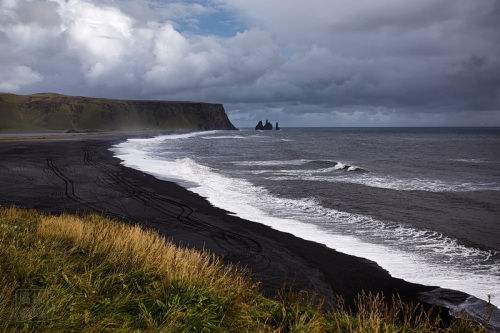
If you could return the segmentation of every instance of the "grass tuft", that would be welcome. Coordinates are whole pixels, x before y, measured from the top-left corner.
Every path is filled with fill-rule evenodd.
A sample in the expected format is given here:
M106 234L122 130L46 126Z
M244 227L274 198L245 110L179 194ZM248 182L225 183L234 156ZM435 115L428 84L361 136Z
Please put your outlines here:
M91 332L114 331L209 332L233 331L270 332L484 332L483 327L466 320L456 320L447 325L418 306L408 305L397 299L387 302L379 295L360 295L356 311L350 312L343 309L326 314L307 292L296 293L283 291L274 299L266 298L259 292L258 285L247 279L237 267L225 264L217 257L210 253L176 246L153 231L113 221L98 215L78 216L72 215L48 216L35 211L0 207L0 327L0 331L52 332L57 331L82 331Z

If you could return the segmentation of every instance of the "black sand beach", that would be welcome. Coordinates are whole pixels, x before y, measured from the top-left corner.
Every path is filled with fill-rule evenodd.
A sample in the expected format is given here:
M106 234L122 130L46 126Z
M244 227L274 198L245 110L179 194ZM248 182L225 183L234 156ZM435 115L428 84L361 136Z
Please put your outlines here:
M33 208L50 213L73 212L98 212L129 223L134 223L157 230L161 234L179 244L209 251L224 257L225 261L238 264L249 269L254 280L261 282L262 291L273 296L284 284L293 285L294 289L304 289L313 291L328 302L334 299L335 295L343 296L348 305L360 291L382 292L388 297L397 293L405 300L417 300L419 294L437 288L414 284L394 278L373 262L341 253L316 243L303 240L292 235L274 230L269 227L235 217L220 209L213 207L203 198L171 182L161 181L149 175L122 166L107 148L125 138L118 136L31 141L0 142L0 205L15 205L26 208ZM453 302L458 304L468 296L458 292Z

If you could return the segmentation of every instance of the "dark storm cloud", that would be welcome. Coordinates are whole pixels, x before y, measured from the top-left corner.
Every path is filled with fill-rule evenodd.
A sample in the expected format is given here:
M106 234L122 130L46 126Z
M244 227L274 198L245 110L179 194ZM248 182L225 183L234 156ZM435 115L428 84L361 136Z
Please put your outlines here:
M176 2L61 0L54 1L2 0L0 10L0 57L0 89L16 92L56 91L72 94L132 98L153 98L199 100L227 103L231 117L244 123L266 113L300 122L307 118L318 124L413 124L442 125L455 123L477 125L489 120L500 126L500 2L495 0L425 0L412 2L392 0L346 2L338 0L288 0L286 6L278 0L224 0ZM231 20L241 22L242 32L230 37L179 31L180 26L197 25L202 16L205 26L212 14L221 12L233 14Z
M500 73L500 41L498 11L498 1L471 2L467 1L430 1L408 2L402 1L358 2L347 6L345 1L313 1L305 6L293 1L284 11L278 11L279 3L271 1L261 7L232 0L232 5L244 9L247 14L293 47L300 43L304 51L284 66L284 72L287 76L282 82L289 85L290 96L281 96L285 101L290 98L307 102L327 103L333 106L354 105L366 105L408 108L421 106L427 108L455 111L459 109L499 110L498 94Z

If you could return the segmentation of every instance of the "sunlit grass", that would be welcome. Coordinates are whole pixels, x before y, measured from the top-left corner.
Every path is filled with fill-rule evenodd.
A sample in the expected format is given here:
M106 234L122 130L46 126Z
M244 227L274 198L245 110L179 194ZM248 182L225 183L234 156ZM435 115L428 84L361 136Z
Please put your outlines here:
M480 326L464 320L457 320L445 327L438 317L431 316L418 306L410 306L396 299L388 306L381 296L361 295L355 312L351 313L341 309L335 312L325 314L317 303L313 303L306 293L281 293L274 299L265 298L259 291L258 285L246 278L236 267L222 263L220 259L209 253L179 247L167 241L155 232L113 221L97 215L90 215L82 217L71 215L47 216L31 210L22 210L12 207L0 209L0 331L45 331L50 332L66 330L97 332L110 330L127 331L195 332L205 331L272 332L390 332L438 331L465 332L484 331Z

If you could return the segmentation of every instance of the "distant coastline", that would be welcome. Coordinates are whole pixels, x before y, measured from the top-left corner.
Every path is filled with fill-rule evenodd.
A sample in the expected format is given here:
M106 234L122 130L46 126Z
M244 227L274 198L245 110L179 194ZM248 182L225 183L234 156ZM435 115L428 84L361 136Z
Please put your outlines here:
M46 93L27 95L19 95L4 93L0 93L0 133L31 132L67 132L120 131L155 130L166 130L183 129L187 130L230 129L236 129L227 116L222 104L215 104L195 102L162 101L146 100L128 100L95 98Z

